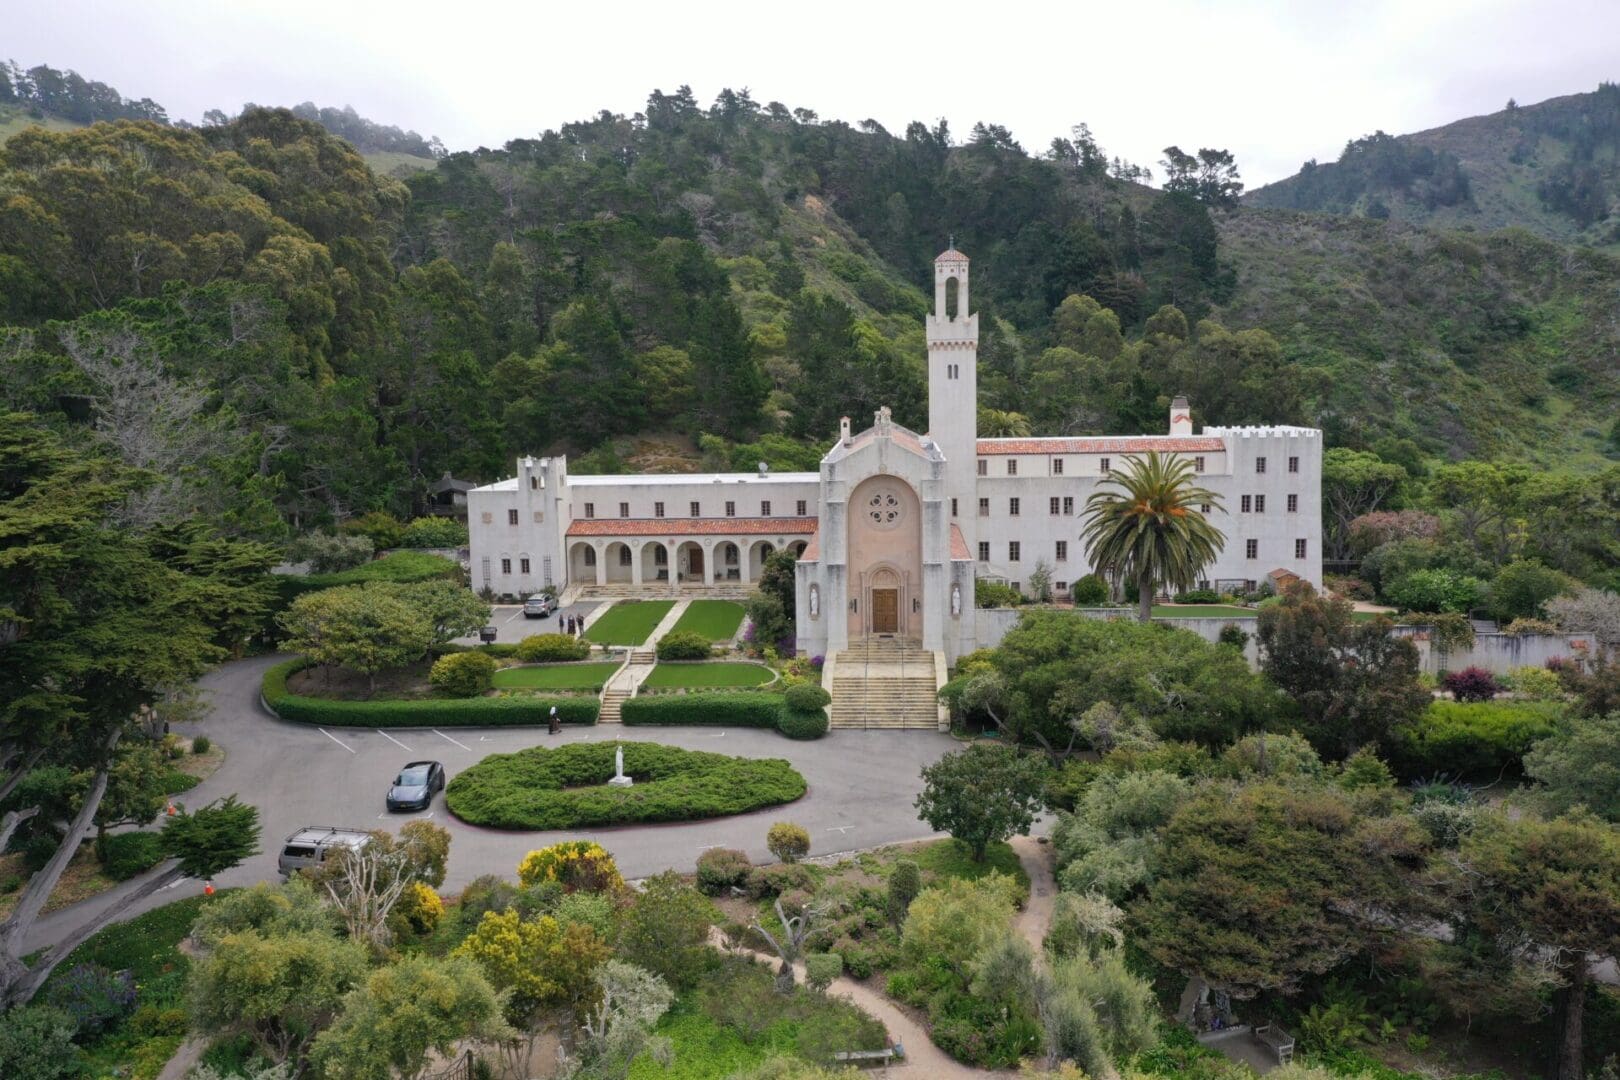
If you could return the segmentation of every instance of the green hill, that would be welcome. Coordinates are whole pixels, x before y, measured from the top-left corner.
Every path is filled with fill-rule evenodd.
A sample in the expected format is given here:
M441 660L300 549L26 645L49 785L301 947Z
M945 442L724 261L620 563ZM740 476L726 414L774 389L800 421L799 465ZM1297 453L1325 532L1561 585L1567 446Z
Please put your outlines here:
M1380 132L1349 143L1337 163L1307 162L1297 175L1250 192L1245 201L1249 206L1356 214L1445 227L1489 230L1518 226L1559 242L1620 249L1620 85L1605 82L1594 92L1565 96L1462 120L1424 132L1393 137Z

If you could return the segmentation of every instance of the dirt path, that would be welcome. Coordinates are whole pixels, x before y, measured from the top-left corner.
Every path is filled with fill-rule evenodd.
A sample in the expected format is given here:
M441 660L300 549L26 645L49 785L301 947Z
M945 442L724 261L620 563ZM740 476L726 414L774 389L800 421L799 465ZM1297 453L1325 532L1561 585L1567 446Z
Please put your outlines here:
M1030 880L1030 896L1025 908L1015 918L1015 926L1031 945L1039 957L1042 952L1044 939L1050 925L1057 891L1053 869L1053 852L1050 844L1043 844L1033 837L1014 837L1011 844Z

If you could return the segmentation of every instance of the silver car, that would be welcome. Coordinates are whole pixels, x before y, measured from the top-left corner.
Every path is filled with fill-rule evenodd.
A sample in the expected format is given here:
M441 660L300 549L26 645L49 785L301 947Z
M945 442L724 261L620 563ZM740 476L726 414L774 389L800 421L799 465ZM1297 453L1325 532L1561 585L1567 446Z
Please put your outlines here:
M526 618L545 618L553 614L555 609L555 603L551 595L537 594L526 598L523 607L523 613Z
M289 877L300 870L319 867L331 852L340 848L360 849L371 841L370 833L362 829L322 826L303 827L287 838L278 857L278 869L283 877Z

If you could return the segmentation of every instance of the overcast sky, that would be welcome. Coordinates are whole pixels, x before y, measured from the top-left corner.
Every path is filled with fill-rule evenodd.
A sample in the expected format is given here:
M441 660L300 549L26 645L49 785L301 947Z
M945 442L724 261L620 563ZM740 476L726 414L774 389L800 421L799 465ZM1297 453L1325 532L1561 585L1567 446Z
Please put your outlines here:
M1403 134L1501 108L1510 96L1526 104L1620 79L1620 4L1610 0L1433 0L1308 2L1125 0L1101 4L1064 0L913 4L824 0L819 3L603 0L587 3L389 0L1 0L0 53L28 67L43 62L110 83L129 97L152 97L177 117L195 120L209 107L235 111L242 103L352 105L365 116L440 137L453 150L495 145L607 110L634 114L652 90L688 84L705 105L725 86L854 123L871 117L898 134L908 121L947 119L959 139L979 120L1003 124L1032 152L1084 120L1107 151L1155 168L1165 146L1231 148L1250 187L1289 175L1307 158L1334 159L1346 140L1379 129Z

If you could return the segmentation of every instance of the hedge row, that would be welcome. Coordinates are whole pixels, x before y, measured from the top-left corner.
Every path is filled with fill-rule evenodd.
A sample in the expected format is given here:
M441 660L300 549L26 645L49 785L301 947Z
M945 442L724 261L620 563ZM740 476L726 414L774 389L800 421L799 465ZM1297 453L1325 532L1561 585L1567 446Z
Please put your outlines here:
M537 747L488 757L452 778L446 793L447 807L459 818L475 825L530 830L565 829L618 824L692 820L742 813L792 801L805 794L805 780L782 759L750 759L639 742L614 743L575 743L555 749ZM625 772L635 780L631 787L605 786L615 771L615 750L623 747Z
M287 678L308 665L302 657L270 667L262 679L262 693L266 706L283 719L294 722L334 726L381 727L469 727L536 726L548 723L551 706L556 706L559 718L565 724L589 725L597 722L600 702L593 697L565 697L545 698L529 696L371 701L343 701L295 695L287 690Z
M1490 780L1519 772L1523 755L1535 742L1553 733L1563 712L1557 702L1501 701L1470 703L1435 701L1417 722L1393 728L1388 737L1387 753L1391 767L1401 779L1422 779L1442 774L1469 779Z
M662 726L706 725L775 728L784 705L783 694L754 692L742 693L723 691L674 695L639 696L628 699L621 705L621 720L627 725Z

